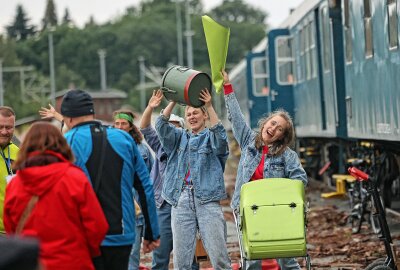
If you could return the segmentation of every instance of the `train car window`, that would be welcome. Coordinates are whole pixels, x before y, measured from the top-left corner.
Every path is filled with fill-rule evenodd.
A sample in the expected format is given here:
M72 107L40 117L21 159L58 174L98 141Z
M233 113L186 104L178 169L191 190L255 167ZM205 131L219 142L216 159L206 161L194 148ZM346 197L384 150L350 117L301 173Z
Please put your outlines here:
M311 68L312 70L311 64L310 45L310 37L309 24L308 24L304 26L305 38L305 51L306 69L306 78L308 81L311 77Z
M315 33L315 23L313 19L309 24L309 37L310 41L309 43L310 47L309 52L310 50L311 71L311 78L316 78L317 69L316 68L316 52Z
M298 81L298 69L299 67L297 66L298 58L297 51L299 41L299 37L298 32L296 32L292 39L292 56L293 60L292 62L293 78L293 82L295 85Z
M344 25L345 39L346 57L346 61L348 64L352 62L352 36L350 18L350 0L344 0Z
M276 55L277 80L279 84L284 85L288 85L293 84L293 66L292 47L293 45L292 38L287 36L278 37L275 41Z
M389 43L390 49L396 49L398 46L398 27L397 6L397 0L387 0L388 25Z
M323 58L323 68L324 72L329 72L331 69L331 38L330 25L330 21L328 11L328 7L326 6L320 10L320 28L322 32L322 42L323 54L322 52Z
M268 87L269 83L269 72L267 68L267 63L268 65L267 58L265 57L261 57L259 58L254 58L251 63L252 67L252 75L253 85L252 83L253 88L252 91L254 96L267 96L269 95L269 91Z
M306 77L305 78L306 72L306 64L305 53L306 43L305 32L304 28L300 30L300 71L299 78L300 76L300 81L303 81Z
M373 38L372 33L373 35L372 28L371 11L370 0L364 0L364 21L365 41L365 55L368 59L369 58L373 56Z

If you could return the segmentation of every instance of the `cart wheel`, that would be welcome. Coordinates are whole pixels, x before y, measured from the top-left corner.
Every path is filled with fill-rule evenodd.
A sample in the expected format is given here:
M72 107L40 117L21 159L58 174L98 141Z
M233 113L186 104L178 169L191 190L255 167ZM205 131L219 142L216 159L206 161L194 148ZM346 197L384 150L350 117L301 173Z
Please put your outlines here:
M385 258L380 258L374 261L365 268L364 270L371 270L378 266L383 266L383 265L385 262Z

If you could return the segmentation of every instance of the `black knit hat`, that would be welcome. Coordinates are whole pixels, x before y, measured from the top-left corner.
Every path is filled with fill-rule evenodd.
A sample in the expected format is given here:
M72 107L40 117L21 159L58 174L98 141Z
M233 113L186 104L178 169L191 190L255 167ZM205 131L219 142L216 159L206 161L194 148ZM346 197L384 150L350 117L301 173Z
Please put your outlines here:
M61 115L69 117L76 117L94 114L94 109L92 97L86 92L82 90L71 90L66 93L63 99L61 106Z

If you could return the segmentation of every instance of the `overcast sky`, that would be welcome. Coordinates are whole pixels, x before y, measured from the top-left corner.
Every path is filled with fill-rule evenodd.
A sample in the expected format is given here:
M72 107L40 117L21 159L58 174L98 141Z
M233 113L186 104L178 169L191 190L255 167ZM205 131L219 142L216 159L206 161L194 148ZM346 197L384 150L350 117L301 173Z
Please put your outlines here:
M56 7L59 20L63 17L65 8L69 9L70 16L75 23L79 26L83 26L92 14L97 23L102 23L123 14L126 8L130 6L137 6L140 0L54 0ZM21 3L31 23L39 26L45 10L46 0L0 0L0 32L5 32L4 27L12 23L15 17L16 11L16 6ZM244 0L244 2L269 13L268 23L272 26L278 26L286 17L289 13L289 9L297 7L303 0ZM220 4L223 0L202 0L204 6L206 11ZM175 16L175 14L170 15Z

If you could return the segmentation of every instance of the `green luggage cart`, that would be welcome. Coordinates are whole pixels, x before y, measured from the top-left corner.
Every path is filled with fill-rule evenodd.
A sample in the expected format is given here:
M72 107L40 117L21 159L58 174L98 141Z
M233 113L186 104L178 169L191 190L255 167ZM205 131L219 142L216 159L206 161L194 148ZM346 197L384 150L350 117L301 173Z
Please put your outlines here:
M246 260L253 260L279 258L300 257L305 257L307 269L311 269L310 257L307 253L306 242L306 217L307 207L305 203L305 197L304 186L302 181L283 178L269 178L246 183L241 187L239 213L234 211L235 220L239 241L242 269L246 269Z

